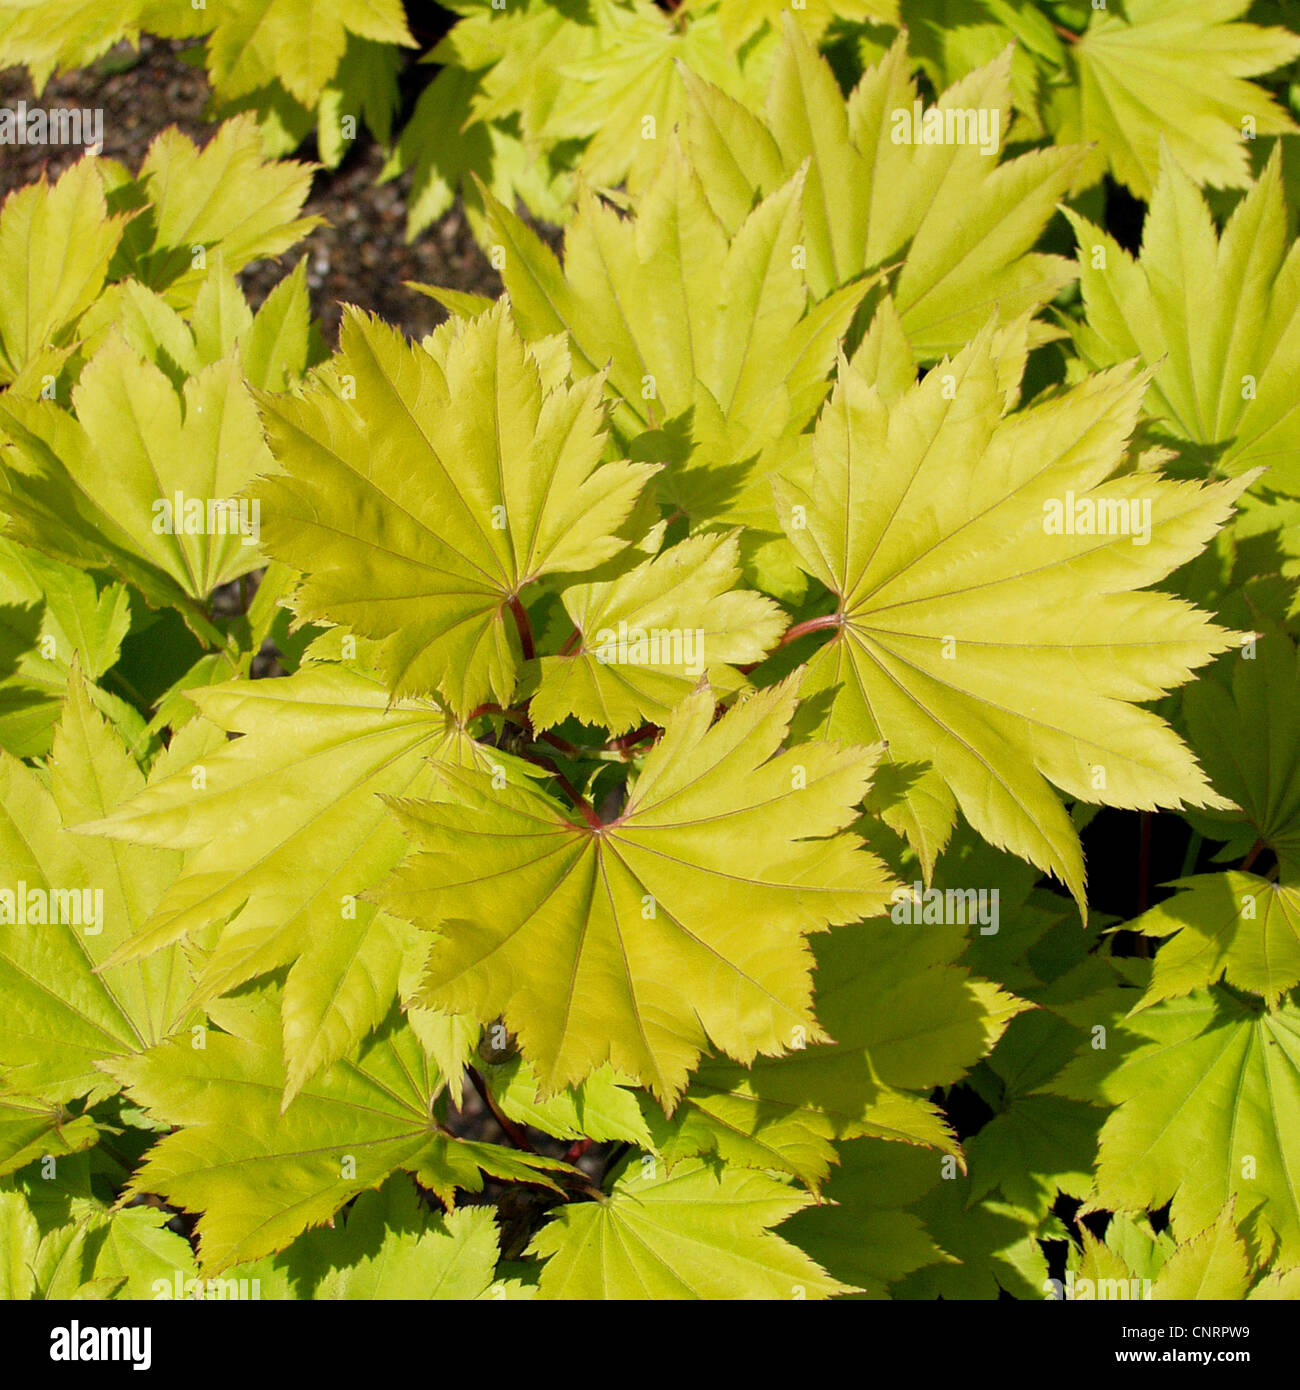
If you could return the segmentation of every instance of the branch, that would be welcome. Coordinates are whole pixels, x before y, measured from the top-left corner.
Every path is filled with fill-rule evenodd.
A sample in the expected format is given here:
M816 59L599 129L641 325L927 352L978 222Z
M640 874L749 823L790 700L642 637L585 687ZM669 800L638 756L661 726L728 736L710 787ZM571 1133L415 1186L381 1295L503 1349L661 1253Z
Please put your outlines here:
M531 1154L536 1154L536 1150L521 1129L503 1113L482 1076L472 1065L467 1071L476 1090L505 1134L515 1146Z
M518 595L514 594L508 601L517 626L524 660L529 661L534 659L535 651L533 635L527 614Z

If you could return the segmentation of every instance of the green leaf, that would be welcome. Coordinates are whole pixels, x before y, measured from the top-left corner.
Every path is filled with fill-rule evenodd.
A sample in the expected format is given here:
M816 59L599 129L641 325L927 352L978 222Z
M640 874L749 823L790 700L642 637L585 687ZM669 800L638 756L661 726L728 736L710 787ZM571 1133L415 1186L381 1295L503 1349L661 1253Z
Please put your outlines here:
M812 659L801 695L820 716L804 733L862 742L885 740L898 797L883 815L911 843L928 875L952 828L958 804L975 831L1060 878L1084 910L1083 865L1076 832L1048 780L1076 800L1128 807L1224 805L1175 733L1137 702L1157 698L1234 640L1203 613L1163 593L1139 591L1194 555L1224 522L1244 480L1207 486L1168 481L1148 471L1116 475L1141 401L1142 383L1123 371L1107 373L1013 415L1003 416L1008 392L988 330L890 407L851 365L842 361L834 393L816 428L813 475L808 485L777 484L778 511L802 568L836 594L839 626ZM1101 516L1105 534L1073 526L1081 500L1087 517ZM1128 523L1140 511L1151 528Z
M529 340L565 333L574 353L575 373L590 374L605 366L616 436L633 457L669 460L658 491L696 521L738 521L777 532L766 479L790 454L824 397L836 346L869 284L861 280L811 309L805 273L795 265L799 233L799 179L787 180L729 231L711 210L697 176L674 139L633 218L625 218L589 194L580 196L576 218L566 232L563 270L550 249L509 210L485 194L492 238L504 250L502 276L520 327Z
M704 1062L683 1099L684 1123L662 1149L670 1160L680 1153L714 1151L731 1163L784 1169L816 1189L825 1180L835 1153L830 1141L870 1136L961 1153L949 1127L929 1096L935 1087L954 1084L991 1049L1014 1016L1028 1005L950 962L965 943L956 935L924 957L915 951L915 927L878 923L834 932L816 943L816 1005L819 1024L835 1040L805 1045L779 1059L760 1059L746 1068L717 1057Z
M866 74L846 101L829 66L789 17L762 117L689 79L692 97L688 128L692 162L716 211L733 231L756 193L768 194L808 161L801 199L809 284L818 300L867 271L902 264L891 287L904 331L919 356L930 361L965 344L994 312L1006 323L1052 299L1073 277L1066 261L1031 250L1081 164L1081 150L1039 149L1000 164L997 156L1010 109L1010 50L941 94L938 111L977 111L998 119L985 144L952 140L925 144L911 127L919 95L903 37Z
M818 1299L854 1290L827 1275L815 1262L770 1229L812 1202L811 1196L758 1171L724 1167L719 1171L699 1161L683 1161L667 1173L629 1161L607 1199L567 1205L534 1237L528 1253L547 1259L538 1288L542 1299Z
M273 450L286 473L260 483L254 495L263 505L265 545L270 554L308 574L299 592L299 618L340 622L371 638L386 638L382 665L396 695L440 691L456 714L465 714L491 695L508 705L522 654L511 606L542 575L594 567L626 548L617 533L654 467L640 463L599 464L603 446L598 381L569 389L519 341L502 305L472 323L455 322L444 366L423 348L406 344L400 334L358 313L348 314L335 370L355 383L355 403L318 384L300 398L263 398Z
M313 107L342 62L349 33L380 43L414 47L401 0L263 0L227 0L218 10L216 23L208 43L207 58L214 91L222 101L241 97L278 81L302 104Z
M224 121L201 149L174 127L167 128L152 142L134 181L122 168L105 161L106 179L112 186L112 205L143 210L127 229L113 267L114 279L131 275L165 294L170 303L183 308L192 305L207 275L207 258L220 250L226 270L236 272L253 260L279 256L322 221L318 216L299 217L311 186L312 166L291 161L265 159L257 120L249 114Z
M297 1281L301 1296L322 1300L463 1300L481 1297L494 1281L498 1252L496 1223L491 1208L477 1206L458 1209L446 1214L430 1212L412 1181L397 1174L376 1191L362 1193L331 1229L318 1229L302 1235L280 1260Z
M935 1243L916 1214L908 1208L940 1179L940 1155L905 1143L889 1143L875 1138L849 1142L840 1147L840 1160L820 1203L795 1214L782 1230L785 1237L823 1265L833 1277L855 1285L870 1299L887 1299L889 1286L916 1270L951 1260Z
M635 1096L627 1087L628 1081L610 1068L601 1068L575 1088L541 1096L534 1070L519 1057L503 1064L485 1069L485 1075L506 1117L558 1138L571 1141L588 1138L597 1142L620 1141L648 1150L653 1144Z
M1122 11L1093 9L1087 31L1067 51L1074 81L1054 87L1048 115L1059 140L1096 142L1112 174L1139 198L1148 199L1156 182L1160 141L1168 142L1172 154L1196 181L1222 187L1244 187L1248 180L1248 153L1242 137L1247 120L1253 135L1295 133L1296 126L1265 89L1246 80L1286 65L1300 54L1300 37L1282 28L1233 23L1251 7L1251 0L1206 0L1192 7L1179 0L1126 0Z
M257 548L259 519L248 503L235 501L237 492L272 464L236 357L230 356L187 379L179 393L161 370L142 358L115 332L86 366L72 395L73 415L51 401L0 400L0 422L17 446L5 472L15 536L84 566L111 564L156 604L172 604L190 612L217 587L264 564Z
M9 194L0 210L0 387L13 383L25 369L58 374L57 358L48 357L46 350L66 344L76 322L102 290L127 219L109 215L95 158L84 158L69 168L51 188L45 177Z
M349 1052L390 1010L410 932L360 896L382 880L401 858L405 844L379 795L418 794L433 785L429 759L474 762L474 746L433 702L411 699L391 703L380 679L361 671L322 662L284 679L230 682L187 692L206 720L241 736L153 785L108 816L80 830L194 853L136 935L116 948L114 964L148 958L212 924L224 924L196 985L196 1000L212 998L269 971L290 966L282 996L287 1105L307 1078Z
M0 745L21 758L47 754L74 658L92 682L116 663L130 621L129 600L124 586L113 584L98 588L92 578L75 568L53 560L25 546L0 538ZM102 692L92 688L91 695L106 712L116 713L118 706Z
M571 716L619 736L644 723L660 723L704 676L715 690L732 693L744 683L734 666L759 662L783 632L787 621L775 603L759 594L733 588L741 574L737 538L709 534L685 540L611 581L566 587L560 597L580 639L566 654L541 657L541 679L529 707L535 727L550 728Z
M1231 871L1176 880L1170 886L1184 890L1124 926L1128 930L1154 937L1173 937L1158 950L1151 982L1141 1002L1142 1007L1223 981L1261 996L1272 1008L1300 982L1300 890L1274 884L1253 874Z
M440 1080L418 1041L395 1010L384 1028L361 1044L358 1052L307 1083L286 1111L279 1105L285 1079L279 1059L279 1003L273 991L214 1005L211 1016L227 1031L208 1033L202 1049L178 1039L114 1064L115 1076L150 1114L180 1127L162 1138L133 1176L128 1191L157 1192L173 1204L198 1213L200 1266L209 1274L282 1248L304 1229L328 1221L347 1200L380 1184L398 1167L411 1172L451 1202L456 1187L481 1188L480 1168L509 1180L548 1181L543 1170L564 1164L446 1137L430 1113Z
M1245 648L1231 663L1231 691L1214 673L1184 691L1183 704L1189 739L1217 790L1241 808L1226 814L1199 812L1195 821L1212 839L1227 839L1239 858L1258 840L1277 855L1284 881L1300 875L1300 722L1297 718L1297 690L1300 686L1300 657L1286 633L1271 632Z
M617 819L602 825L566 809L539 791L482 773L442 769L441 802L397 802L394 809L417 851L397 872L381 899L391 911L437 933L419 1002L491 1021L500 1015L515 1034L545 1093L581 1081L608 1061L671 1104L709 1041L744 1062L826 1036L811 1016L811 956L804 934L880 912L891 884L883 868L846 830L875 763L870 751L818 744L782 751L796 699L789 680L735 707L714 725L715 696L706 689L690 696L675 710Z
M1300 366L1300 254L1288 228L1279 151L1275 150L1259 179L1235 208L1220 239L1209 211L1190 178L1172 158L1164 159L1144 227L1141 254L1136 261L1107 234L1085 219L1069 213L1079 241L1080 279L1087 319L1076 335L1081 354L1095 367L1139 358L1151 368L1153 382L1148 409L1177 439L1205 447L1190 454L1207 458L1223 475L1235 475L1262 464L1270 468L1262 486L1291 496L1300 491L1300 474L1293 461L1300 446L1300 418L1294 408L1294 381Z
M109 965L109 956L141 926L179 868L182 856L173 852L76 840L61 831L69 824L104 815L144 786L144 777L92 705L83 681L74 669L63 716L55 734L49 785L7 753L0 752L0 863L4 864L0 910L0 988L6 1003L0 1025L0 1076L14 1103L4 1107L5 1160L28 1155L43 1123L54 1130L52 1153L85 1146L88 1131L82 1121L60 1142L64 1104L79 1097L91 1104L116 1090L97 1063L134 1054L170 1035L184 1023L192 976L184 957L172 950L130 967Z
M1095 1186L1100 1202L1118 1211L1154 1210L1172 1199L1171 1220L1175 1236L1185 1240L1211 1224L1229 1198L1235 1198L1240 1219L1252 1215L1278 1238L1281 1262L1294 1263L1300 1250L1300 1171L1291 1137L1300 1118L1300 1013L1289 1001L1273 1013L1247 1008L1220 988L1161 1003L1126 1020L1122 1028L1138 1044L1105 1072L1082 1078L1082 1090L1098 1102L1115 1107L1102 1128ZM1072 1067L1050 1089L1070 1093Z

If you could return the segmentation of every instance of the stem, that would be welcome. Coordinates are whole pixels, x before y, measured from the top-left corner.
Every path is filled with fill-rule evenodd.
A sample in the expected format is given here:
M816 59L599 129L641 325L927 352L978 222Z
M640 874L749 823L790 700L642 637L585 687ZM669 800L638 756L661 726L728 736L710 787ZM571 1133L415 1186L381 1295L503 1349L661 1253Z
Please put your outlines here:
M561 656L569 656L581 642L582 638L582 633L579 629L575 627L569 638L566 641L559 654Z
M1051 26L1061 37L1065 38L1068 42L1076 44L1079 42L1080 36L1071 31L1054 21L1051 21Z
M1191 835L1180 873L1180 877L1187 877L1193 872L1203 844L1203 837L1199 832L1195 832Z
M544 768L553 776L563 791L591 828L599 830L603 829L604 824L589 803L556 766L552 760L543 756L534 754L531 759L535 764Z
M836 613L803 621L787 629L778 643L778 649L782 648L803 636L809 633L842 625L842 614Z
M575 745L549 731L544 731L537 736L552 745L572 760L576 761L580 759L582 755L581 750Z
M774 650L779 650L809 633L842 626L843 618L841 613L837 612L797 623L786 630ZM736 668L743 674L748 674L761 664L766 658Z
M481 1074L472 1066L466 1069L477 1092L494 1117L504 1133L516 1147L533 1154L537 1152L521 1129L502 1112Z
M660 731L660 727L653 724L647 724L630 733L608 742L605 746L606 751L616 752L625 758L636 745L648 738L657 736Z
M564 1155L564 1161L573 1164L580 1158L594 1145L595 1141L589 1138L584 1138L573 1143Z
M1262 838L1256 840L1239 866L1239 871L1248 871L1266 847Z
M521 645L522 654L525 661L533 660L535 655L534 639L527 614L517 594L511 596L508 602L517 626Z

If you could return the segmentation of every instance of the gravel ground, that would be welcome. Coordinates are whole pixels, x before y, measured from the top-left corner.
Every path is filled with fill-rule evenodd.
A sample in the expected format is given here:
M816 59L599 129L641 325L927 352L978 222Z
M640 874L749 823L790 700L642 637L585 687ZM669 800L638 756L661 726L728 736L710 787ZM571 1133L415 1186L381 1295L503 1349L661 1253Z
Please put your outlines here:
M476 244L459 204L408 246L405 242L406 202L410 185L409 174L382 186L375 183L385 156L362 130L355 148L338 170L318 170L305 211L327 219L280 262L254 262L243 273L244 286L255 306L305 251L309 256L308 277L314 308L329 342L334 342L342 303L353 303L377 313L415 337L429 332L446 314L435 302L403 287L408 279L495 296L501 283ZM38 100L46 108L102 108L104 112L104 154L135 170L158 131L173 124L198 143L205 143L214 128L203 116L208 93L206 74L183 61L180 45L144 36L138 58L127 45L119 46L93 67L51 80ZM81 154L75 149L0 145L0 197L39 177L43 167L53 178ZM24 68L0 69L0 106L11 108L20 100L37 103Z

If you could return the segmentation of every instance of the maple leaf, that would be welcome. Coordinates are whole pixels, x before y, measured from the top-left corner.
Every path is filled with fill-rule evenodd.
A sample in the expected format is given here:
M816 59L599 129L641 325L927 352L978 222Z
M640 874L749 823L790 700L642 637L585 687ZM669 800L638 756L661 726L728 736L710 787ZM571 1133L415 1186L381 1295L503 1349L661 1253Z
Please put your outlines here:
M288 160L266 159L258 123L252 115L241 115L223 122L202 149L173 126L161 132L151 143L135 179L113 160L96 161L109 189L111 207L139 213L127 227L111 267L114 279L130 275L163 293L176 307L189 307L205 282L208 257L220 250L226 270L236 272L253 260L277 257L323 221L319 216L299 216L311 186L313 166Z
M1235 475L1262 464L1270 468L1262 486L1287 494L1300 493L1300 475L1292 462L1300 445L1300 418L1294 408L1294 379L1300 368L1300 254L1288 231L1280 151L1275 149L1260 177L1236 207L1219 238L1211 213L1189 177L1173 158L1164 158L1144 226L1141 254L1136 260L1106 233L1079 215L1068 212L1079 239L1080 282L1087 317L1075 336L1080 351L1089 364L1103 366L1137 357L1151 368L1153 383L1147 408L1177 440L1198 444L1220 474Z
M813 1202L810 1195L757 1170L723 1167L720 1172L698 1160L683 1161L667 1173L629 1160L604 1202L568 1204L535 1235L527 1253L546 1259L537 1294L542 1299L821 1299L854 1290L826 1274L811 1258L769 1229Z
M124 0L107 7L94 0L5 0L0 5L0 66L26 65L38 96L56 69L65 71L88 66L126 36L133 38L144 13L154 6L158 0Z
M234 354L189 377L180 391L160 368L141 358L116 330L85 367L72 394L71 413L53 401L0 398L0 422L15 446L7 453L3 480L13 536L87 568L111 565L157 605L174 604L202 631L200 604L218 586L263 565L250 508L240 509L235 496L254 476L272 466L255 410Z
M218 10L207 48L208 67L216 96L225 101L248 95L277 81L302 105L313 107L343 61L348 33L379 43L415 47L400 0L258 0L227 0Z
M659 481L659 493L699 523L709 520L740 521L778 531L765 478L788 454L822 402L836 347L869 284L861 280L811 308L805 277L791 252L799 240L799 180L781 180L781 186L728 232L709 205L675 138L631 219L584 193L565 237L563 270L551 250L509 210L484 193L492 238L506 250L502 274L517 322L529 340L564 333L572 347L575 373L593 373L604 363L616 435L632 457L667 458L671 464Z
M1197 812L1195 822L1211 839L1228 841L1222 857L1242 859L1258 841L1277 854L1284 883L1300 874L1300 724L1297 720L1297 690L1300 686L1300 655L1285 632L1270 632L1231 663L1231 690L1220 677L1225 672L1212 673L1183 692L1183 705L1189 740L1216 788L1241 810L1225 813Z
M706 688L690 696L673 712L617 820L604 825L579 818L539 791L471 772L443 768L439 802L395 802L394 810L416 849L380 897L392 912L438 932L418 1000L434 1007L508 1022L545 1093L582 1080L608 1061L671 1104L708 1040L742 1061L826 1036L811 1016L811 956L803 934L880 912L891 884L881 864L845 832L875 764L871 752L820 743L779 751L796 704L789 679L734 707L712 728L715 698Z
M84 1122L75 1125L70 1139L59 1140L65 1103L83 1097L88 1105L113 1093L114 1087L96 1067L96 1062L140 1051L184 1025L192 976L185 959L172 950L131 968L109 965L109 956L141 925L181 865L177 852L77 841L61 832L66 825L106 813L145 784L142 774L92 704L79 672L74 666L62 717L55 732L48 784L6 752L0 752L0 855L7 898L0 923L0 987L6 1002L0 1026L0 1072L8 1097L0 1102L8 1158L28 1152L42 1130L52 1130L61 1150L83 1146L90 1134Z
M567 1141L588 1138L596 1142L617 1141L632 1144L647 1150L654 1146L635 1096L627 1087L630 1083L607 1066L599 1069L576 1087L545 1096L540 1094L533 1068L517 1056L506 1063L484 1068L485 1076L504 1114L510 1119Z
M290 1281L292 1297L322 1300L464 1300L482 1296L493 1283L499 1255L496 1222L490 1207L462 1207L445 1214L431 1214L414 1184L404 1174L395 1174L376 1191L363 1192L332 1225L305 1232L274 1263Z
M618 736L644 723L660 723L704 676L715 690L732 693L744 683L734 665L758 663L775 644L787 622L777 604L753 591L738 591L733 587L740 576L739 545L735 537L704 535L685 540L610 581L565 587L560 597L580 639L568 652L541 658L539 684L528 709L536 728L549 728L571 716Z
M1300 982L1300 890L1272 883L1253 874L1229 871L1174 880L1169 886L1183 891L1126 924L1124 928L1151 937L1172 937L1157 952L1152 979L1139 1007L1204 988L1222 979L1230 985L1260 995L1272 1008Z
M136 352L164 372L178 386L235 352L248 384L266 390L284 390L301 379L317 351L310 319L305 258L277 284L254 314L234 275L227 270L222 253L217 251L191 307L184 316L161 294L133 279L109 288L82 321L82 328L92 340L116 327Z
M716 8L722 33L728 43L739 48L765 24L776 30L783 15L789 14L812 39L820 39L832 22L838 19L851 23L897 24L899 20L899 0L812 0L792 9L786 0L685 0L679 8L688 13Z
M782 1235L822 1265L834 1277L857 1286L868 1299L888 1298L888 1287L913 1271L954 1259L939 1248L910 1207L941 1179L938 1155L909 1144L866 1138L845 1143L839 1149L840 1159L820 1202L795 1214L783 1228Z
M1076 1094L1113 1108L1101 1131L1096 1177L1097 1200L1116 1211L1155 1209L1172 1200L1170 1215L1175 1238L1186 1239L1212 1223L1228 1198L1235 1198L1240 1219L1252 1214L1277 1237L1282 1263L1295 1263L1300 1252L1300 1174L1291 1137L1300 1118L1300 1013L1290 1001L1270 1013L1251 1008L1218 987L1162 1002L1123 1021L1120 1036L1130 1038L1117 1065L1113 1060L1105 1071L1072 1063L1049 1088L1057 1094Z
M1060 878L1084 909L1083 866L1077 834L1048 781L1078 800L1130 807L1224 805L1172 729L1137 705L1181 683L1234 638L1196 609L1161 592L1137 592L1197 553L1222 523L1248 479L1202 486L1138 471L1114 477L1141 401L1142 379L1116 370L1006 417L1007 387L987 329L951 362L943 362L891 407L847 361L816 428L813 478L804 486L777 482L778 512L803 568L837 596L834 635L812 658L801 696L820 716L797 727L856 742L885 741L898 796L883 817L909 839L928 875L952 828L958 803L974 830ZM1151 529L1145 545L1128 526L1071 534L1048 529L1052 506L1077 508L1150 506Z
M133 936L115 949L113 964L145 959L212 924L224 924L195 986L196 1001L231 991L252 978L289 965L282 997L286 1106L309 1076L348 1053L390 1010L410 932L359 896L382 879L401 858L405 844L378 794L420 794L433 784L430 759L475 762L474 746L432 701L391 699L375 674L321 662L284 679L229 682L187 692L206 720L241 737L143 790L108 816L77 828L119 840L193 851L183 870Z
M74 656L90 681L95 681L116 662L130 622L128 591L114 583L99 588L90 575L0 537L0 686L0 744L18 757L45 755L61 708ZM113 716L130 719L122 702L91 686L91 699Z
M132 1178L131 1191L159 1193L175 1205L198 1213L200 1266L209 1274L282 1248L305 1229L326 1222L347 1201L404 1168L451 1204L456 1189L482 1190L482 1171L503 1179L555 1186L546 1171L567 1168L561 1162L449 1137L430 1114L441 1082L435 1067L397 1011L355 1053L306 1083L286 1111L278 1103L285 1081L278 1045L280 1007L273 988L214 1003L210 1016L224 1031L209 1031L203 1049L177 1039L107 1065L135 1101L176 1129L156 1143Z
M802 193L803 242L806 246L809 284L818 300L869 270L899 265L891 288L907 338L919 355L931 360L966 343L995 311L1007 322L1048 302L1074 277L1067 261L1031 250L1078 169L1082 155L1077 149L1037 150L1000 163L974 142L901 143L894 112L912 115L919 99L903 36L845 100L828 65L789 16L762 117L689 76L688 148L711 205L732 231L757 193L769 193L808 161ZM975 109L998 113L999 130L1005 129L1010 103L1010 50L941 94L938 111Z
M297 598L300 618L342 623L371 638L386 638L383 666L395 695L439 690L455 713L464 715L490 695L508 705L523 652L512 612L521 592L543 575L595 567L628 545L617 533L655 467L646 463L599 463L604 441L597 379L569 389L553 359L545 374L499 305L476 321L455 321L443 365L423 347L405 344L399 333L354 311L345 320L335 375L355 381L355 403L318 383L300 398L262 398L272 447L284 473L261 482L253 493L263 504L266 551L306 574Z
M992 1048L1008 1024L1027 1004L950 962L965 946L964 936L951 934L943 946L922 960L912 952L916 928L879 922L861 928L836 932L815 942L818 1023L835 1041L824 1041L744 1068L722 1058L706 1059L692 1080L672 1130L655 1137L669 1160L685 1152L715 1151L730 1163L785 1169L816 1189L825 1181L835 1152L830 1141L869 1136L928 1146L957 1155L961 1149L929 1095L936 1086L951 1085Z
M66 345L76 322L101 292L127 220L124 216L110 216L95 158L86 158L71 166L52 187L45 178L9 193L0 209L0 387L19 382L39 388L41 374L57 371L63 355L53 350Z
M1242 137L1245 120L1258 135L1294 133L1298 127L1264 89L1246 80L1282 67L1300 55L1300 37L1283 28L1233 23L1250 8L1250 0L1208 0L1193 7L1176 0L1126 0L1122 12L1092 11L1087 30L1066 51L1073 81L1050 88L1048 119L1060 140L1096 142L1114 176L1140 198L1149 198L1157 177L1159 143L1165 140L1178 161L1198 183L1241 188L1248 182L1248 153Z

